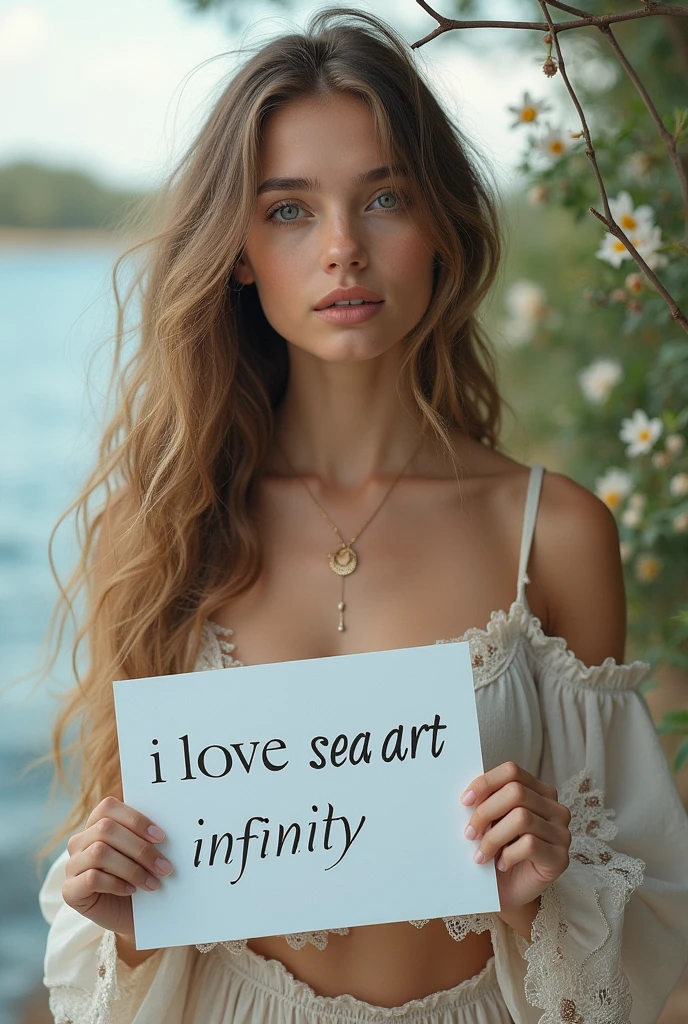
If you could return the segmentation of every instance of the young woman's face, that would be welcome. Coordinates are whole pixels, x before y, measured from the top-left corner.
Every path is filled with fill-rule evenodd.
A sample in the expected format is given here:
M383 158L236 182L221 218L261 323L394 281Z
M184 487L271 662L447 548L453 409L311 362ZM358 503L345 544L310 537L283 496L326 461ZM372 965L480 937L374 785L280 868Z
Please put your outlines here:
M360 99L343 94L325 97L310 97L287 103L267 117L261 152L260 184L253 220L242 259L235 267L234 276L245 285L255 282L265 316L279 334L298 347L329 361L373 358L391 348L418 323L429 304L432 290L433 253L409 214L403 195L393 191L376 141L371 113ZM367 289L364 306L334 307L319 313L317 308L335 301L329 294L337 289Z

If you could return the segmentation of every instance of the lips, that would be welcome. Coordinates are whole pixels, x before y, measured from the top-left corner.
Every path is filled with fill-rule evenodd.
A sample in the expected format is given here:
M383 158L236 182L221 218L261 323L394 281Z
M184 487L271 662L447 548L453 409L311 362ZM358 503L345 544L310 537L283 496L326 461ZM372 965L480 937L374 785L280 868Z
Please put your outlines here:
M368 289L357 286L348 289L342 287L335 289L324 296L320 299L314 308L318 311L333 306L338 302L356 300L362 300L366 303L374 304L378 304L384 301L381 296Z

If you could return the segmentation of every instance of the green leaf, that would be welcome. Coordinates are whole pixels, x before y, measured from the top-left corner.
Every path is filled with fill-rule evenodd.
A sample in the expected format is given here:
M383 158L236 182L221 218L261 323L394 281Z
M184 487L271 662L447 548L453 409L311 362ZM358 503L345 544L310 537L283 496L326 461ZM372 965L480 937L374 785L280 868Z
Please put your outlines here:
M688 735L688 710L674 710L665 713L661 720L656 726L656 731L660 734L684 734Z
M688 739L682 742L677 752L672 769L676 772L680 771L688 761Z

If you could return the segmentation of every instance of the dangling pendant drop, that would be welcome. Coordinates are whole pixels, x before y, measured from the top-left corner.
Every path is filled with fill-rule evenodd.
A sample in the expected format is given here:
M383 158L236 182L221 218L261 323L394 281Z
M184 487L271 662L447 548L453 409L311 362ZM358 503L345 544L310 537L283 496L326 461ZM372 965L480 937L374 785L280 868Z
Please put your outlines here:
M339 616L338 630L341 632L346 629L344 622L344 617L345 603L342 599L338 604Z

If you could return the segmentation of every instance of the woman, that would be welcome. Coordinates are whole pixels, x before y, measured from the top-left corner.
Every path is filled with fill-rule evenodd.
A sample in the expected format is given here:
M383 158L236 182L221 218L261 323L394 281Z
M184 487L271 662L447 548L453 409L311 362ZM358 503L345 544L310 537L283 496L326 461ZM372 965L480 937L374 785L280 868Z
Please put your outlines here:
M499 269L500 235L494 199L469 158L468 146L419 76L401 39L368 13L327 9L314 17L305 33L280 38L256 52L230 82L170 184L142 280L141 343L123 379L120 406L103 439L100 465L80 498L86 525L83 558L71 585L88 582L89 672L69 699L56 728L57 762L66 726L79 719L80 794L64 833L70 842L47 876L40 899L50 925L45 978L58 1021L211 1022L419 1021L470 1024L653 1021L684 966L688 913L688 826L638 686L648 672L645 663L624 664L625 604L615 521L602 503L568 478L519 464L498 449L500 399L477 312ZM110 680L430 644L439 637L470 640L486 774L465 783L477 858L498 865L500 913L235 942L137 952L134 944L130 892L165 885L164 827L122 803ZM89 518L85 500L103 482L109 499Z

